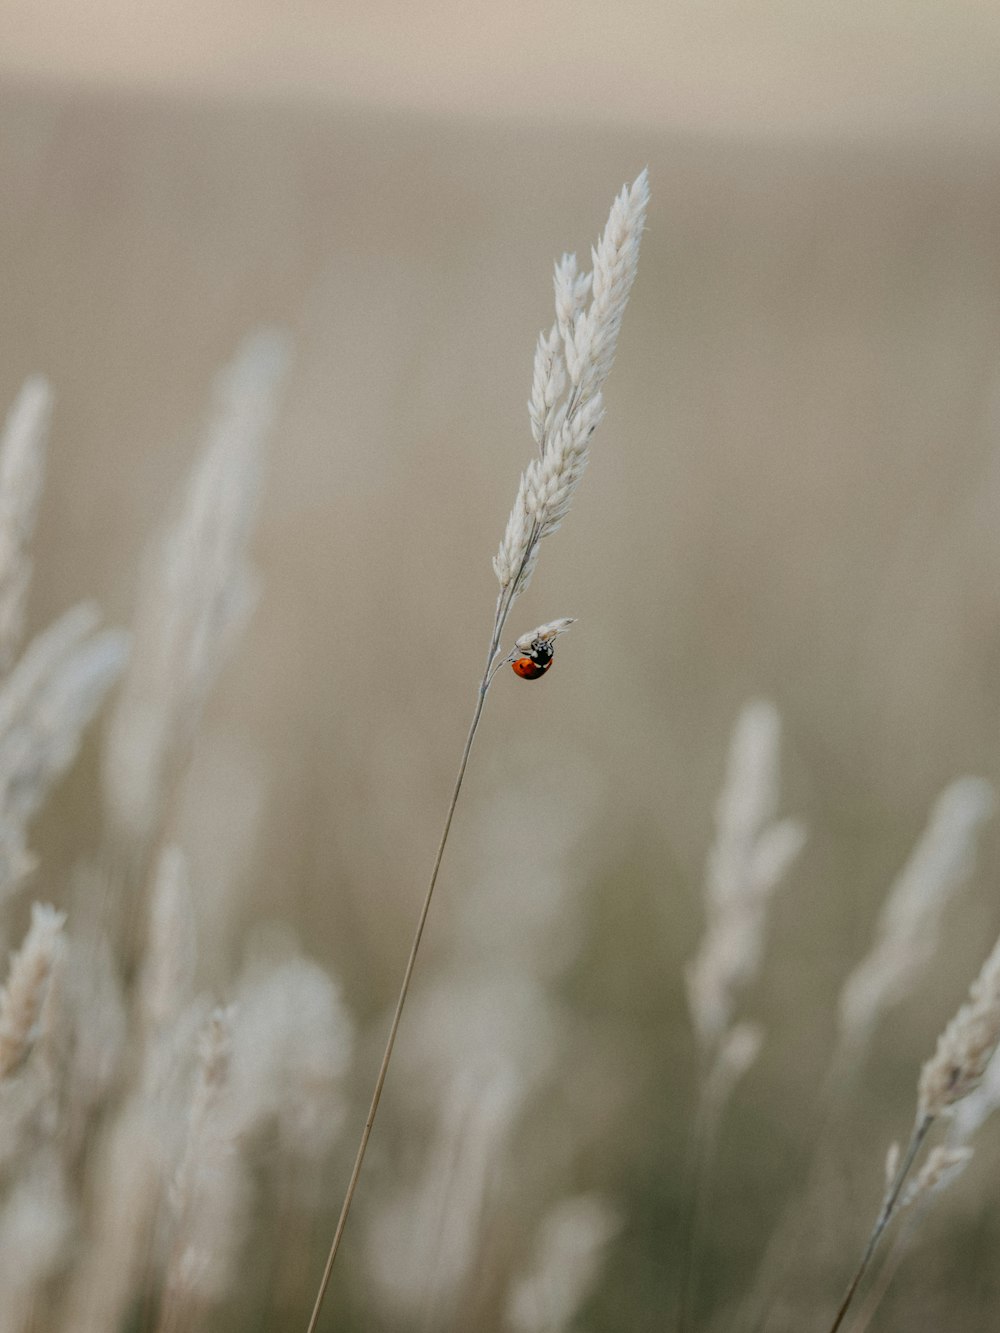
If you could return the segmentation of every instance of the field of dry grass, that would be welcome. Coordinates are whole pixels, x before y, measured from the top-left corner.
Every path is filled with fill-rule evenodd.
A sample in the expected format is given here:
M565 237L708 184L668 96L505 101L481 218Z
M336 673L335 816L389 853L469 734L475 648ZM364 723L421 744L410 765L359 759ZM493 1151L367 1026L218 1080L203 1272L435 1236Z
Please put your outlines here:
M295 350L269 438L253 554L260 600L214 685L164 826L187 856L199 944L192 989L223 1004L248 993L256 962L304 953L335 975L357 1039L330 1113L344 1121L294 1233L282 1231L280 1158L271 1139L254 1145L244 1211L251 1219L239 1292L161 1327L303 1328L341 1197L481 669L496 589L490 564L530 442L525 404L536 332L551 321L550 261L568 248L586 255L616 188L648 164L655 195L589 476L510 627L516 633L561 614L579 617L547 679L528 689L511 676L491 692L325 1325L360 1330L549 1328L512 1292L537 1259L540 1227L564 1201L585 1196L583 1230L607 1240L600 1272L573 1328L657 1330L674 1319L689 1217L687 1164L698 1071L683 982L703 929L702 886L731 729L747 700L770 698L782 717L780 811L805 821L809 836L773 903L762 969L741 1005L766 1033L759 1058L732 1096L707 1189L695 1327L736 1329L771 1229L807 1178L822 1134L828 1181L762 1329L824 1329L878 1208L886 1147L910 1131L918 1072L1000 930L997 831L984 825L974 868L944 917L939 946L915 990L881 1022L840 1122L822 1130L839 986L870 945L879 908L945 786L966 773L1000 783L1000 172L1000 141L984 136L723 134L262 100L45 85L10 79L2 92L0 250L5 259L0 400L4 412L29 374L48 375L56 395L28 612L32 634L84 598L97 599L109 626L130 625L143 595L140 559L178 506L219 369L261 324L288 330ZM996 1125L984 1125L975 1164L922 1218L872 1328L981 1330L999 1295ZM28 834L39 863L0 919L7 947L20 943L34 898L70 908L81 862L105 856L108 818L100 780L107 708ZM134 970L145 882L134 872L119 917L124 977ZM74 1289L71 1248L53 1266L51 1311ZM114 1099L73 1161L93 1172ZM146 1295L123 1328L156 1328Z

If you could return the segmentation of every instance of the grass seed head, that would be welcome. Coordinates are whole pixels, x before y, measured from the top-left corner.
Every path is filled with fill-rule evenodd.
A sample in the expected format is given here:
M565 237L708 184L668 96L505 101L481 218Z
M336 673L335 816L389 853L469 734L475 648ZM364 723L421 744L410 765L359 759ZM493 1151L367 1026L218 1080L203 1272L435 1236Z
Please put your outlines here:
M527 587L536 564L539 541L556 530L567 513L588 461L590 439L604 416L602 388L612 366L623 315L637 270L640 243L649 199L648 173L644 170L615 200L604 232L592 254L593 272L580 272L575 255L565 254L556 266L554 279L556 323L538 337L528 409L532 432L540 454L526 468L493 566L501 588L511 601Z
M948 1111L976 1089L1000 1040L1000 939L969 989L969 998L947 1026L939 1039L935 1053L923 1066L919 1082L918 1119L933 1118Z

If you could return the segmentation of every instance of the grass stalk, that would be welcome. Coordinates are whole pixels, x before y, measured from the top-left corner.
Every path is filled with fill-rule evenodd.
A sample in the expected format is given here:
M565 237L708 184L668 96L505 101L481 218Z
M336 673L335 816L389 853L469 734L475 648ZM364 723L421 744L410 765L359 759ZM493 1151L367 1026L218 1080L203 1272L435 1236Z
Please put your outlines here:
M698 1266L702 1247L706 1208L706 1195L709 1191L718 1133L718 1117L713 1115L706 1092L706 1084L703 1078L698 1109L691 1129L688 1158L689 1165L687 1187L687 1224L685 1228L679 1289L678 1322L678 1333L687 1333L693 1325L698 1283Z
M368 1113L307 1331L315 1333L372 1131L449 834L490 684L499 666L515 657L498 659L499 646L511 608L531 580L541 541L560 527L587 465L591 439L603 416L602 388L613 362L621 321L635 275L649 192L645 170L614 200L604 233L593 251L593 273L579 273L574 255L564 255L555 270L556 322L549 333L541 335L536 349L529 415L538 455L525 469L493 566L500 586L488 654L431 874L418 919ZM517 640L515 647L526 654L528 679L537 679L551 665L553 641L574 623L565 617L540 626Z
M896 1236L887 1257L872 1286L860 1311L851 1328L850 1333L865 1333L905 1257L907 1249L907 1242L912 1229L913 1219L909 1223L903 1232Z
M891 1187L887 1192L880 1214L873 1228L856 1270L846 1291L829 1332L835 1333L839 1330L872 1258L879 1241L893 1215L902 1188L934 1119L933 1115L924 1115L916 1124L907 1150Z
M512 599L502 593L498 601L495 623L485 669L478 689L476 703L457 773L442 832L405 967L400 990L375 1084L371 1102L337 1224L306 1333L315 1332L356 1189L386 1078L404 1006L407 998L420 945L471 752L481 719L488 690L495 672L495 660Z

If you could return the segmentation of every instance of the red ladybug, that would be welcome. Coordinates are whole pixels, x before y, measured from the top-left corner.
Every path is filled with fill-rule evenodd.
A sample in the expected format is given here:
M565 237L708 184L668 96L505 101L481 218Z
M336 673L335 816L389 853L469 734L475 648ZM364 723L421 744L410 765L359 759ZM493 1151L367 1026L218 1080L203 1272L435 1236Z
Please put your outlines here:
M543 676L548 670L552 664L553 654L553 647L551 643L540 639L534 639L527 654L512 661L512 669L521 678L527 680L536 680Z

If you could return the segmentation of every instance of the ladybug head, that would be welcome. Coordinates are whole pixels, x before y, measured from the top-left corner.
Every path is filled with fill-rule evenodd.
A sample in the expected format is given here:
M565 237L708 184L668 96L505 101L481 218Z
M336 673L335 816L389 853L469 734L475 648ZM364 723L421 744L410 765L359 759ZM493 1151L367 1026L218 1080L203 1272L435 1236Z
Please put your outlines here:
M554 647L553 642L537 638L532 641L527 655L535 662L541 664L547 664L551 662L554 654Z

